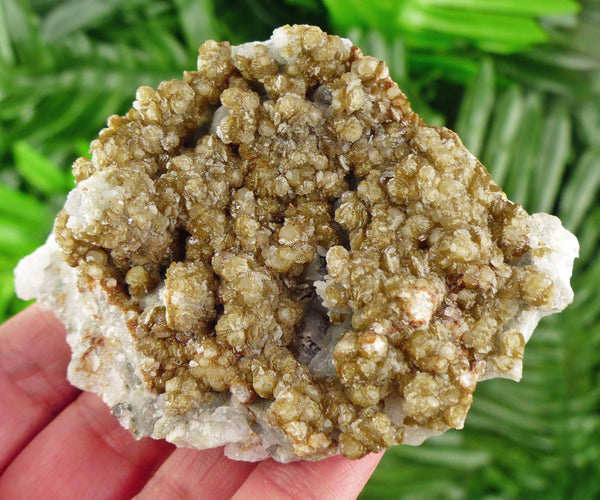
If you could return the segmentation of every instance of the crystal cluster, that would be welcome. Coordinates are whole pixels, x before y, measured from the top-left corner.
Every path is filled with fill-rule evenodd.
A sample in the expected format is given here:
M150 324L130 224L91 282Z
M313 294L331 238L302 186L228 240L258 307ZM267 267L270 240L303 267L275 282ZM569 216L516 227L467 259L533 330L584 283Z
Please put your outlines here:
M140 87L132 108L124 117L112 116L90 148L91 158L78 158L73 168L78 185L69 195L48 242L17 267L17 290L23 298L35 297L65 323L73 355L68 375L74 386L99 393L121 423L139 437L148 435L200 449L224 445L227 456L243 460L316 460L340 453L352 459L401 443L418 444L427 437L463 425L478 380L494 377L520 378L524 346L540 317L563 309L573 299L569 281L579 244L554 216L528 213L511 202L451 130L424 125L390 77L385 63L365 55L349 42L307 25L277 28L270 40L236 46L208 41L199 49L198 70L153 88Z

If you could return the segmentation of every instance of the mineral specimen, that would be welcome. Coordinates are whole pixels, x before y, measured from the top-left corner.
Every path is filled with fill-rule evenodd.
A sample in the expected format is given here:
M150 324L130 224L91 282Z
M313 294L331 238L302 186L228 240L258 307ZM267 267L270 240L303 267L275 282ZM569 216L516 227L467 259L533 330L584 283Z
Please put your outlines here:
M198 70L153 88L140 87L132 108L124 117L112 116L91 147L91 159L79 158L73 167L78 186L69 195L46 244L21 262L16 271L18 294L54 311L67 327L73 355L67 376L75 386L99 393L121 423L139 437L148 435L200 449L224 445L227 456L242 460L316 460L339 453L354 459L399 443L418 444L427 437L463 425L477 381L492 377L520 378L524 346L540 317L563 309L573 299L569 281L579 244L553 215L530 215L509 200L451 130L424 125L389 76L386 65L343 40L308 25L277 28L269 41L236 46L208 41L199 49Z

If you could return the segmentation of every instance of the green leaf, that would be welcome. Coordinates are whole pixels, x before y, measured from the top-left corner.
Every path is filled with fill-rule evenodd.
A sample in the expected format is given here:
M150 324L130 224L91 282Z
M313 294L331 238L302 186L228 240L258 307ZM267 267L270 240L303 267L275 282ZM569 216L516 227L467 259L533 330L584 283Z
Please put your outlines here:
M75 149L77 156L91 158L91 156L89 152L90 150L90 141L87 141L83 139L78 139L80 140L77 140L75 145Z
M50 195L63 192L67 189L67 181L65 173L63 172L48 159L35 150L25 142L17 142L13 148L13 153L15 157L16 168L23 177L25 181L45 195Z
M50 220L50 214L46 206L37 199L24 193L0 184L0 215L10 217L16 220L20 220L32 225L39 226L42 221Z
M576 112L576 119L578 124L577 131L586 145L595 145L600 146L600 107L597 103L585 102L579 106Z
M18 262L18 258L13 256L1 255L0 253L0 274L5 273L12 272Z
M502 186L512 155L512 146L517 135L523 114L524 104L524 99L521 88L515 84L501 95L495 108L491 126L490 133L483 155L483 162L494 179L496 183Z
M490 59L486 59L482 64L479 73L475 76L467 87L465 94L461 102L455 127L457 132L465 145L474 156L479 157L484 139L487 131L487 126L493 109L495 97L495 77L493 64Z
M66 101L64 95L53 96L40 105L38 109L38 116L44 119L44 126L31 131L28 136L29 140L41 143L47 143L57 136L68 137L69 134L79 134L87 132L90 136L96 133L106 122L106 117L127 109L126 105L130 104L134 89L131 94L124 98L124 94L129 86L136 87L129 82L123 82L123 89L115 91L108 95L104 93L106 89L100 90L96 94L89 91L82 96L78 96L72 102ZM27 129L29 124L23 124L23 129ZM90 124L94 127L91 131Z
M469 81L477 74L480 69L480 61L475 60L471 57L444 54L413 52L408 54L408 66L411 71L418 74L429 73L435 72L438 77L453 83L457 83L462 85Z
M360 0L322 0L329 11L333 24L342 28L361 27L369 31L381 31L389 40L397 37L399 33L397 21L398 6L395 2L375 1L367 3Z
M535 170L540 153L540 136L545 119L541 94L533 92L526 96L523 106L523 117L520 123L514 142L511 147L511 158L503 188L511 200L520 203L529 209L529 193Z
M600 69L600 61L597 57L558 46L549 47L547 46L533 48L524 54L524 58L548 65L552 65L562 70L571 71L592 71Z
M42 35L44 40L49 43L54 42L78 30L89 29L99 26L105 18L115 14L121 4L116 0L70 0L68 1L59 3L43 20L41 26Z
M567 180L561 200L559 214L566 228L573 232L577 230L583 218L598 201L598 193L600 186L600 148L591 147L586 150L578 161L570 178Z
M490 463L492 456L484 451L475 452L459 448L456 445L444 446L439 443L444 440L437 439L433 441L429 447L418 447L411 449L409 453L402 453L409 451L401 448L396 454L396 458L400 458L405 454L412 461L417 461L423 464L438 467L447 467L456 470L472 471L484 467Z
M7 257L21 257L33 251L43 240L38 232L32 232L21 224L5 217L0 216L0 255Z
M335 25L346 30L354 26L379 30L390 40L402 33L411 41L411 46L427 48L440 47L448 48L448 42L463 40L471 40L484 50L500 53L509 53L522 50L530 46L547 40L547 34L538 22L537 17L560 14L573 14L579 10L579 5L574 0L534 0L527 2L516 0L408 0L393 2L382 0L373 0L367 3L354 0L323 0Z
M579 300L585 300L590 297L598 297L597 288L597 281L600 274L600 259L597 252L598 246L594 246L597 239L598 226L591 226L586 224L585 231L581 231L580 239L581 245L580 259L575 261L576 271L573 281L576 293L575 300L576 305ZM594 222L598 220L597 209L589 215L589 222ZM597 315L600 314L598 309L593 309L593 313ZM573 307L572 305L565 314L569 313ZM575 322L580 321L577 317Z
M216 22L214 18L214 8L212 0L175 0L178 17L188 47L195 50L208 39L216 38Z
M9 32L8 21L5 3L0 1L0 63L4 65L12 65L16 59L11 43Z
M577 29L572 33L568 34L571 47L593 56L597 55L598 46L600 43L600 34L598 30L599 20L599 9L597 0L588 0L582 2L583 9L578 19L579 23Z
M542 91L570 98L575 100L588 99L593 96L593 89L588 79L584 78L581 74L571 71L557 71L556 65L548 64L526 57L515 57L501 59L497 61L497 66L498 70L511 79L529 87Z
M580 11L580 6L576 1L570 0L484 0L417 0L417 3L422 5L458 9L462 9L483 12L491 12L495 14L507 14L517 16L545 16L561 14L572 14Z
M469 10L461 11L431 7L419 8L408 2L398 14L398 21L400 26L405 26L410 29L441 33L464 39L468 39L478 42L492 42L507 52L521 49L526 46L547 40L547 35L537 22L531 19L495 13L488 13L474 12Z
M3 317L6 313L13 299L14 295L14 277L11 271L10 273L2 272L4 273L0 273L0 317Z
M552 106L544 121L544 128L535 171L536 175L535 184L536 188L532 193L531 209L535 212L552 212L557 200L557 197L571 152L572 145L571 122L567 105L561 102Z
M25 62L29 65L38 68L45 66L49 61L49 55L46 48L41 42L38 30L37 20L30 7L28 0L2 0L2 4L0 8L0 18L4 17L4 27L0 22L0 28L6 29L5 35L0 36L0 38L5 38L7 34L13 50L12 62Z

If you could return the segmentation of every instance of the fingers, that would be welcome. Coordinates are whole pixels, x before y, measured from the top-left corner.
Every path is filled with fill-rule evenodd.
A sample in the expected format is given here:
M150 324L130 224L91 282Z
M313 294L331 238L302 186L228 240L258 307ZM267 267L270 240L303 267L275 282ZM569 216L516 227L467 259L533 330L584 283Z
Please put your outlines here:
M172 451L173 447L164 441L158 441L147 438L136 442L129 431L125 430L111 414L107 406L94 394L83 393L38 434L10 465L0 479L0 498L43 498L62 499L83 498L91 500L105 498L113 500L128 499L138 492Z
M66 371L70 356L70 350L65 341L65 331L63 325L50 313L43 312L34 305L10 320L0 327L0 444L0 473L38 432L46 426L56 415L76 397L79 391L70 385L66 378Z
M361 459L352 461L341 456L337 456L318 462L309 462L303 461L286 464L279 464L271 459L260 463L233 497L234 500L256 499L267 500L312 499L345 500L356 498L362 489L381 458L382 454L371 454Z
M223 455L223 447L209 450L201 451L189 449L178 449L168 458L136 498L137 500L167 499L172 500L193 498L200 500L204 499L217 500L230 498L244 482L256 467L256 463L241 462L230 460Z
M87 393L81 394L66 381L66 370L70 357L63 326L49 313L44 313L33 306L0 327L0 470L0 498L84 498L92 500L100 498L121 499L130 498L139 492L138 499L169 498L248 498L275 499L314 498L341 499L356 498L379 461L381 455L370 455L358 461L335 457L319 462L299 462L283 465L270 460L258 464L232 461L223 456L222 448L203 451L180 449L173 452L173 447L166 442L146 439L136 442L128 431L122 428L98 396Z

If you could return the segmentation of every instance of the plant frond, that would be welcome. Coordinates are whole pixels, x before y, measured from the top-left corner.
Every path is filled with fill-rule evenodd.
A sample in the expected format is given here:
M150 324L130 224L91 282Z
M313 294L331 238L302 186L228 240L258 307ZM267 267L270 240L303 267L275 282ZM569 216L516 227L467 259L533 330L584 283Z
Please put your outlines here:
M594 147L590 147L580 156L571 176L566 182L560 204L559 213L564 222L565 227L576 233L583 218L598 201L598 197L600 186L600 153L600 148Z
M493 63L490 58L483 61L479 71L467 86L458 112L458 116L455 125L455 130L459 135L465 145L474 156L479 157L494 104L496 89L496 82Z
M540 17L546 16L575 14L579 9L579 4L571 0L536 0L529 2L520 2L516 0L495 0L483 2L474 0L406 0L393 2L382 0L376 0L366 3L355 0L324 0L334 25L343 30L352 26L375 27L390 39L400 32L413 42L411 48L428 47L448 48L449 44L456 45L466 41L483 50L493 53L505 54L517 52L547 40L548 35L539 22Z

